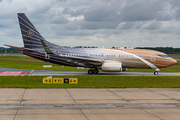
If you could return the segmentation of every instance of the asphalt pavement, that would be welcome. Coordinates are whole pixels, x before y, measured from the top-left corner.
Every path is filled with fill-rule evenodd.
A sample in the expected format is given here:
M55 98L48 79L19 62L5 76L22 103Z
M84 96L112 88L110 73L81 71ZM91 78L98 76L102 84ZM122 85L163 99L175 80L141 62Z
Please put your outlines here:
M5 68L0 68L0 71L28 71L23 75L28 75L30 74L32 76L53 76L51 75L55 76L70 75L88 75L87 71L62 71L46 70L33 70L33 71L30 69L21 69ZM98 75L106 75L119 76L157 76L157 75L153 75L155 74L152 72L104 72L100 71ZM180 76L180 72L158 72L158 75L159 76ZM0 76L2 76L1 73ZM16 76L15 74L14 76Z

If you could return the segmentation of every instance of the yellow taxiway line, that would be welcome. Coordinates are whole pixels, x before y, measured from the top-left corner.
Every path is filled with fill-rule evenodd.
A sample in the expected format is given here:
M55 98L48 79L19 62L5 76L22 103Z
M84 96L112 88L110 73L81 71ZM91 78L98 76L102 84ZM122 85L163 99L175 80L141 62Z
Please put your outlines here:
M31 76L32 72L33 74L34 69L30 72L29 76Z

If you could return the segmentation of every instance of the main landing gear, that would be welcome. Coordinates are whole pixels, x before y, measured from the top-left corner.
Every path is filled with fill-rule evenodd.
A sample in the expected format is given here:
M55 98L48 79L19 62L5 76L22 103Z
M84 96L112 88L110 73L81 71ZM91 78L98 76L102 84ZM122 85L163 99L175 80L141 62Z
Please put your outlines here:
M158 75L158 72L156 71L155 70L154 75Z
M93 69L92 68L88 70L88 74L90 75L94 74L98 74L99 72L99 70L97 68Z

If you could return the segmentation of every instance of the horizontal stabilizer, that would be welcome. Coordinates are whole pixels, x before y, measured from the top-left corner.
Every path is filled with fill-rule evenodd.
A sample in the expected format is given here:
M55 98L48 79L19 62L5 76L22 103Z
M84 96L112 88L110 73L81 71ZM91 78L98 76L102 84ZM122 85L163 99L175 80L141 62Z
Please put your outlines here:
M35 50L23 48L18 47L9 45L7 45L6 44L4 45L12 48L14 48L25 51L35 51Z

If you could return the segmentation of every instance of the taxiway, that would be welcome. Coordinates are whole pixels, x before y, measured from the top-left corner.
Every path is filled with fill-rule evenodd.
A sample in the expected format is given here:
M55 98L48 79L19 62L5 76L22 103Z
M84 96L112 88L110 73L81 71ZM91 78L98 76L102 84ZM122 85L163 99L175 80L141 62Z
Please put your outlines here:
M30 75L28 74L32 73L31 74L31 76L53 76L51 75L55 76L70 75L88 75L87 71L61 71L45 70L33 70L34 71L31 73L32 69L31 71L30 69L20 69L4 68L0 68L0 71L27 71L26 74L23 75ZM100 73L96 75L108 75L123 76L155 76L153 72L98 72ZM178 72L160 72L159 71L158 76L180 76L180 73ZM6 74L4 75L3 76L4 76L8 75ZM16 75L11 75L14 76L18 76ZM2 75L0 73L0 75L1 77Z

